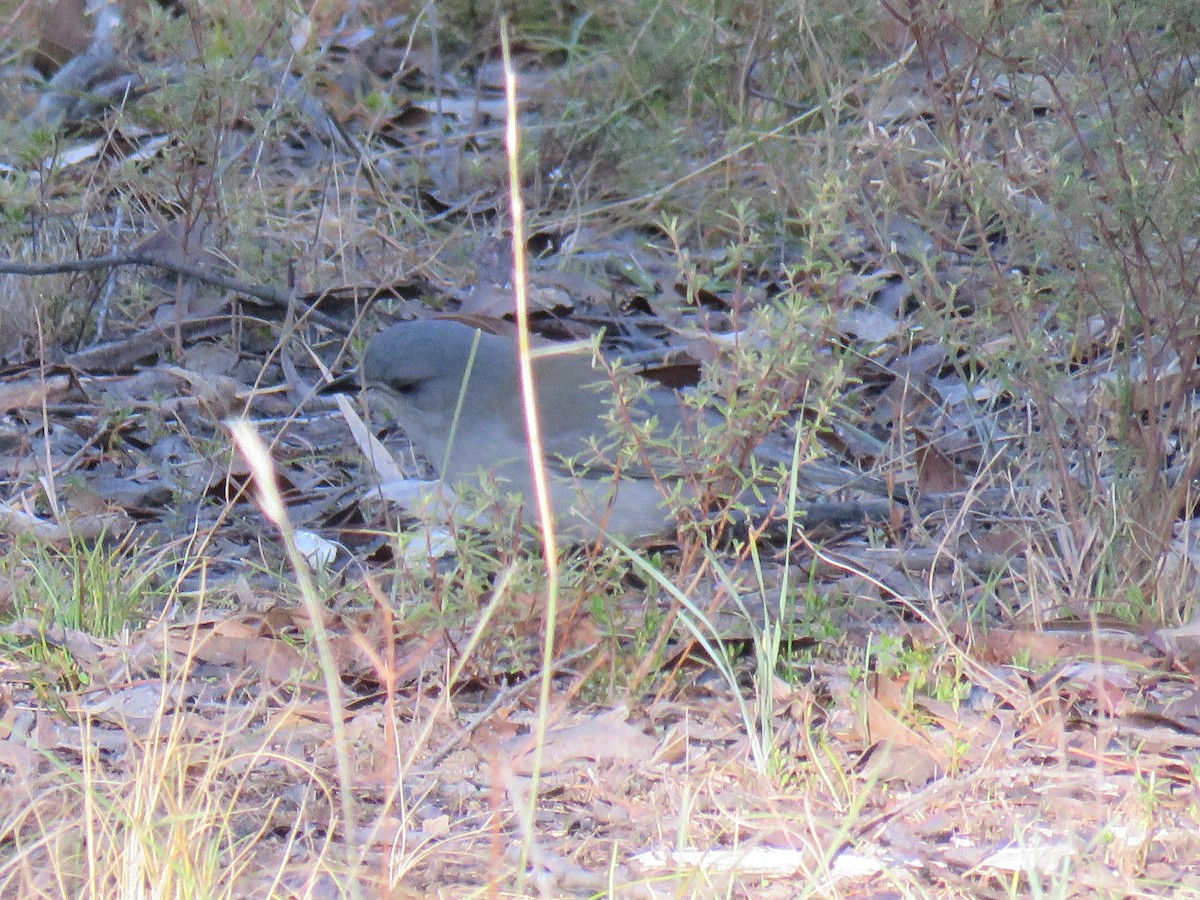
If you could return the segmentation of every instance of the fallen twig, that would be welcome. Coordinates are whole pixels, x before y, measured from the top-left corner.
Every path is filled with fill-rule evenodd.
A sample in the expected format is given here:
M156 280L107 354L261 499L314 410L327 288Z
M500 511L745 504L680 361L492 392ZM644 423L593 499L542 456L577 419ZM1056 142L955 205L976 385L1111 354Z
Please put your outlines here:
M127 266L149 266L190 278L209 285L233 291L285 307L289 299L289 293L278 288L246 282L214 271L206 267L195 265L151 253L131 251L106 256L47 263L19 263L8 260L0 260L0 274L9 274L39 277L58 274L88 272Z

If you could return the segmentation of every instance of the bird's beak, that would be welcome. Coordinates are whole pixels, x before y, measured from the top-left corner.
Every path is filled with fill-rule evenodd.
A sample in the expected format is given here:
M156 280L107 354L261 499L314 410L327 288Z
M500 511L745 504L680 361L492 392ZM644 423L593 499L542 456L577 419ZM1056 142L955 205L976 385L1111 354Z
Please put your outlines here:
M359 377L359 373L355 371L343 375L333 380L318 389L317 394L322 395L349 394L357 393L362 390L362 385Z

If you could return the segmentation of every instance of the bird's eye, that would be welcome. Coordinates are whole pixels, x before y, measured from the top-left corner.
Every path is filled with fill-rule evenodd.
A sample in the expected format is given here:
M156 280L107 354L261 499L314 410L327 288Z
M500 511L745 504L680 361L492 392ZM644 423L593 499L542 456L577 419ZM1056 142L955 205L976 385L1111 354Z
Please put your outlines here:
M420 382L414 381L391 381L388 386L395 392L401 395L408 395L416 392L419 388Z

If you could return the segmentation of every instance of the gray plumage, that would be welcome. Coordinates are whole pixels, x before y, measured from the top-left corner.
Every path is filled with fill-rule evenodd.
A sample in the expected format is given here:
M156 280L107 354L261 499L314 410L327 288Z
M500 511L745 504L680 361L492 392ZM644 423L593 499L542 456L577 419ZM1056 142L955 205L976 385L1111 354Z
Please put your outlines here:
M526 521L535 521L536 513L514 339L485 333L453 320L419 320L391 326L370 340L362 370L363 381L448 484L457 487L495 483L501 491L523 496ZM558 529L566 538L591 540L604 534L627 540L662 534L674 525L663 494L678 484L676 467L669 460L647 459L643 453L618 454L618 429L611 425L617 392L607 371L594 363L592 351L549 352L539 347L533 362L552 501ZM654 422L653 438L668 438L684 423L677 393L659 389L641 394L623 411L636 426ZM886 485L834 466L809 462L800 468L802 484L825 489L857 484L886 496ZM765 443L754 452L760 463L791 465L790 450Z
M525 496L526 521L534 520L533 490L514 341L449 320L421 320L393 325L370 340L362 368L363 382L380 399L408 437L449 484L474 486L493 478L500 490ZM672 523L661 490L644 466L630 465L615 474L613 463L597 459L596 447L611 444L609 420L614 390L606 370L593 366L592 354L578 351L535 355L534 368L553 505L559 531L570 537L592 539L604 532L626 540L664 532ZM653 392L639 398L634 414L641 420L653 415L659 423L655 434L669 435L682 422L678 402L667 392Z

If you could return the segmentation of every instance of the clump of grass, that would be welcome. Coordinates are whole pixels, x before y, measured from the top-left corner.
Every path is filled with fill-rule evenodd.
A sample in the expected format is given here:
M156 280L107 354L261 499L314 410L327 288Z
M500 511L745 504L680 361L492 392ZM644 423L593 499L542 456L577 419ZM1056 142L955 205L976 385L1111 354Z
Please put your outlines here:
M40 543L21 542L9 550L3 562L3 569L12 586L14 616L36 622L46 630L72 629L99 637L113 637L125 629L143 624L165 597L163 571L165 562L160 555L157 559L130 536L116 542L75 540L64 549Z

